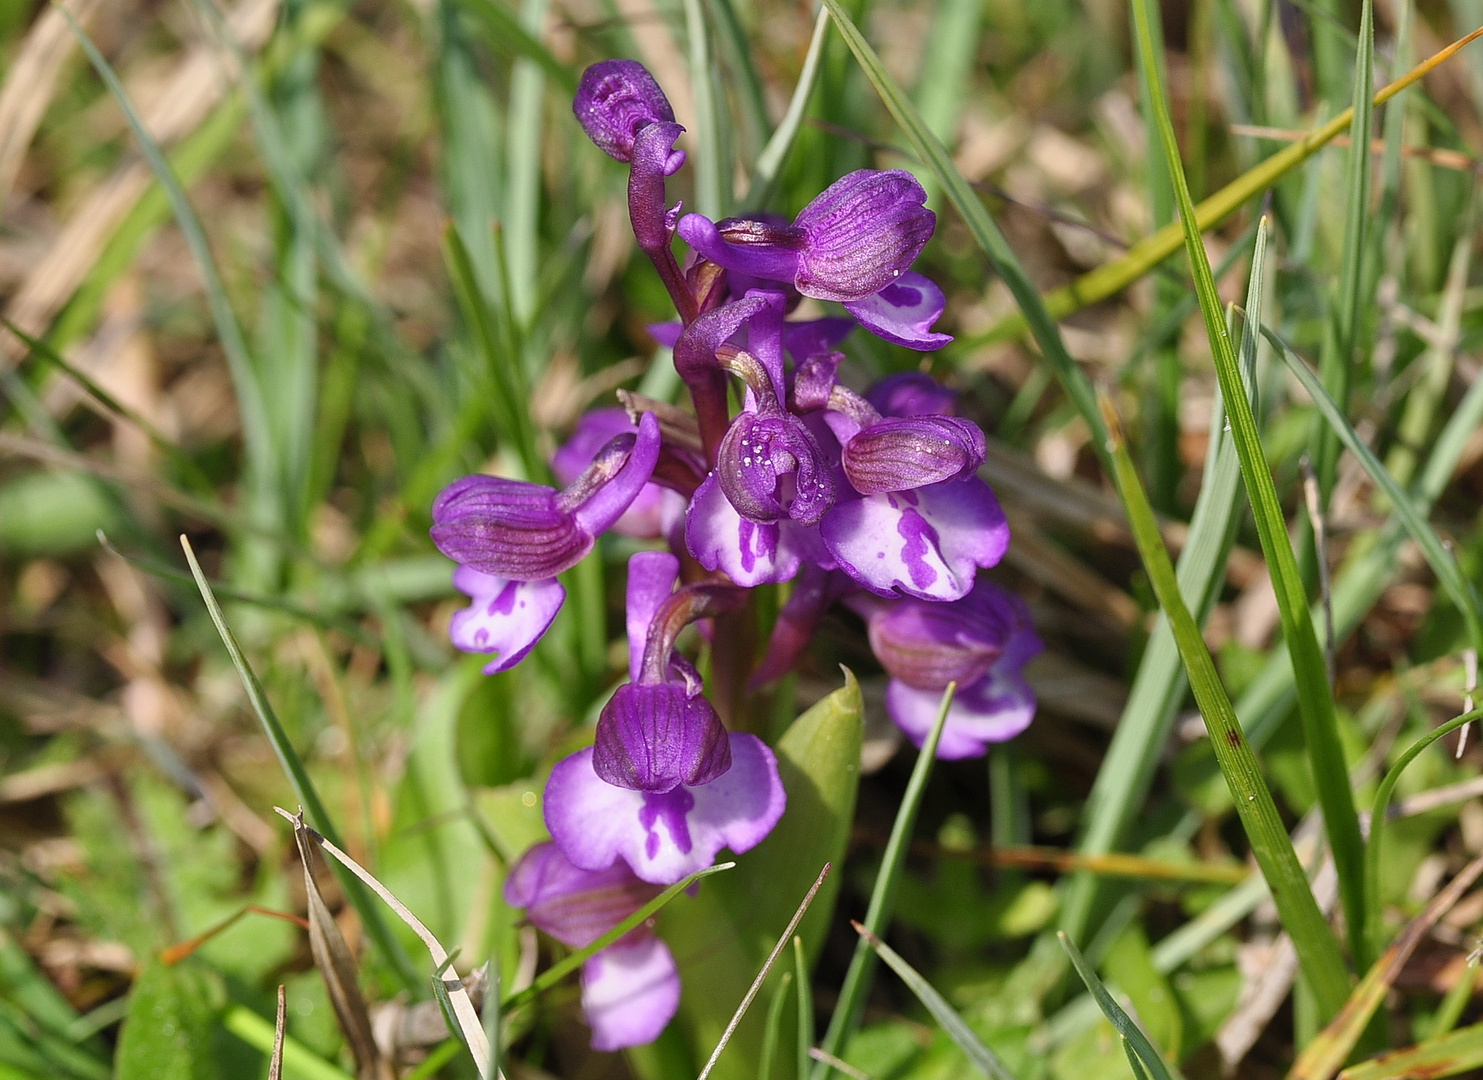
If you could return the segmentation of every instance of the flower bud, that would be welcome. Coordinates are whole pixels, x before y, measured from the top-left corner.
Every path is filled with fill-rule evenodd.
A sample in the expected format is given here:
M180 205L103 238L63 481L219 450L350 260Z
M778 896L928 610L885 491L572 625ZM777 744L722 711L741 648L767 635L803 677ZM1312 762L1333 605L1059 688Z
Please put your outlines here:
M842 451L842 466L852 486L864 495L908 490L972 475L984 461L986 453L985 438L977 425L961 418L942 416L924 416L907 418L887 417L863 429L845 444Z
M598 777L610 785L660 794L681 786L704 785L725 773L731 766L731 751L725 728L708 700L702 694L689 695L682 683L629 683L619 687L602 710L597 727L592 765Z
M633 60L614 59L593 64L583 74L573 104L573 111L590 139L601 149L615 159L626 163L632 161L635 135L652 123L675 121L674 113L662 90L641 63Z

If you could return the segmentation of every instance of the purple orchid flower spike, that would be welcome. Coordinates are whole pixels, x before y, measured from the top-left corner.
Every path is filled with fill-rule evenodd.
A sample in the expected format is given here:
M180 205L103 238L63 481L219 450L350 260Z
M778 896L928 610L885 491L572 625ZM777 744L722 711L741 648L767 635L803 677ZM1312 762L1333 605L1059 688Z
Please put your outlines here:
M731 766L721 777L701 785L681 785L661 794L607 784L593 768L593 749L582 750L555 765L546 787L545 820L555 842L575 866L593 869L606 868L621 859L644 881L668 885L712 864L722 847L742 854L758 844L769 834L785 810L786 798L773 753L761 740L749 734L731 733L728 737Z
M661 88L642 64L634 60L612 59L593 64L583 72L573 103L573 111L589 138L601 149L616 160L627 163L633 161L636 136L645 128L656 123L673 123L675 119L672 108ZM672 174L683 162L683 153L679 160L666 174Z
M524 908L531 924L571 948L583 948L627 918L660 892L660 887L640 880L622 861L598 870L584 870L573 865L555 844L544 843L530 849L512 869L505 883L505 899L511 906ZM681 988L677 967L669 950L648 926L640 926L589 958L583 965L581 1003L592 1033L592 1049L608 1051L646 1044L656 1039L677 1011Z
M488 575L466 565L455 570L453 585L472 599L471 606L454 614L450 626L450 638L455 647L469 653L494 653L494 658L483 669L485 674L495 674L513 667L524 658L549 628L564 601L566 591L554 578L524 582Z
M516 581L534 581L552 578L578 563L594 546L597 536L615 524L647 483L659 458L660 440L659 421L651 414L643 415L635 435L622 434L611 440L578 479L561 492L537 484L486 475L467 476L448 486L433 503L432 539L442 553L485 574Z
M612 439L625 434L637 434L637 427L622 407L592 409L581 417L569 440L552 455L552 469L559 483L572 485ZM669 535L682 518L686 501L679 494L651 481L643 486L633 501L612 526L612 531L620 535L641 539L655 539Z
M982 756L990 744L1014 738L1030 724L1035 712L1035 696L1021 673L1025 664L1043 649L1023 601L986 580L979 580L969 594L954 603L929 603L911 598L888 602L860 596L850 603L866 617L872 649L891 677L886 693L887 712L900 728L920 747L936 718L943 691L951 681L958 685L938 749L939 758L953 759Z
M811 202L788 227L750 219L727 219L716 224L699 214L686 215L678 224L678 232L689 245L710 261L747 276L792 283L803 296L850 303L874 295L902 275L916 259L935 229L935 214L925 207L926 192L911 174L903 170L859 170L842 177Z
M665 552L640 552L629 562L628 607L631 682L619 687L600 713L592 759L594 774L611 786L659 795L683 785L706 784L731 768L731 746L715 709L701 692L701 681L696 671L673 650L676 637L688 622L718 614L735 604L735 590L699 585L672 592L679 573L679 559Z

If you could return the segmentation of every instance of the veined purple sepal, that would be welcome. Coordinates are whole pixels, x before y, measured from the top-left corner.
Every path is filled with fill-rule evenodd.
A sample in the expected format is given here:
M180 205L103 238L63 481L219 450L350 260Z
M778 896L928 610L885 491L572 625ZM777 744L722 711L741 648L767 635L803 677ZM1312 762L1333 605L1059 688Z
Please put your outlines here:
M866 393L866 400L884 416L905 417L929 415L956 415L956 394L924 372L912 371L889 376L875 383Z
M986 459L986 443L982 431L971 421L951 416L886 417L861 430L844 444L840 461L852 487L866 495L911 489L973 475Z
M583 73L573 103L573 111L589 138L601 149L615 159L625 163L632 160L635 136L645 127L658 122L674 122L674 114L665 94L645 67L637 61L625 59L611 59L591 65Z
M549 579L578 563L593 548L596 538L620 518L648 481L658 459L660 440L659 421L650 413L641 418L636 436L620 435L608 444L576 481L560 493L541 485L486 475L467 476L450 485L434 500L431 536L438 549L448 557L488 575L521 581Z
M941 348L953 340L952 336L933 331L932 326L941 315L946 305L944 294L938 286L924 275L908 270L876 293L858 300L848 301L844 305L863 327L880 338L917 351L932 351Z
M981 577L965 597L950 603L925 601L914 598L887 600L861 596L848 602L866 618L871 649L891 677L913 687L940 692L951 681L964 688L980 679L1000 660L1016 634L1028 629L1029 621L1022 600Z
M723 492L741 516L755 522L771 522L786 517L806 526L816 524L835 503L834 475L813 435L798 418L786 412L773 400L757 411L745 411L735 417L720 445L716 470Z
M699 692L692 693L684 683L670 682L651 684L632 682L619 686L600 713L593 752L593 768L604 782L618 787L660 794L684 785L706 784L725 773L731 766L730 745L723 725L711 703Z
M525 657L549 628L564 601L565 589L553 578L526 582L504 579L483 573L470 566L461 566L454 573L453 584L472 599L470 606L454 614L450 624L450 638L455 647L469 653L492 653L496 656L483 669L485 674L494 674L512 668Z
M907 491L884 493L841 502L820 523L820 535L840 568L864 588L883 596L908 595L939 601L957 600L971 590L977 569L996 565L1009 545L1009 528L991 488L976 476Z
M732 767L716 781L698 786L681 786L660 795L616 786L604 782L593 768L594 749L582 750L554 766L545 793L545 819L553 840L577 867L601 869L621 858L642 880L668 885L712 864L722 847L741 854L759 844L770 832L784 812L786 797L771 750L753 735L734 733L729 736Z
M764 220L736 218L713 222L702 215L692 213L678 220L677 230L682 239L704 258L746 277L791 283L796 275L801 250L807 241L806 233L792 226L775 224Z
M624 434L637 435L638 428L630 419L626 410L619 406L591 410L583 414L571 436L552 456L551 466L559 483L573 484L612 439ZM685 505L682 497L652 481L645 484L612 526L612 530L620 535L643 539L664 537L679 519Z

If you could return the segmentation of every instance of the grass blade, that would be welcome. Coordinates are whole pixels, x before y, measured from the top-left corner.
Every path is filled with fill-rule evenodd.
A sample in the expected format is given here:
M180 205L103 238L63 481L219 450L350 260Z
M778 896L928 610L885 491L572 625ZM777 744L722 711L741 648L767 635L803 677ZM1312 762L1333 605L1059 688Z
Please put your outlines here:
M914 92L915 103L928 130L947 146L954 142L960 116L971 89L969 82L979 42L984 6L979 0L939 0L924 55L932 59L922 67ZM918 173L928 194L928 201L935 206L937 181L918 167L914 171Z
M807 957L801 937L794 937L794 977L798 989L797 1022L797 1079L803 1080L809 1073L809 1051L815 1040L816 1035L814 1009Z
M1225 325L1220 299L1197 223L1164 90L1155 64L1145 64L1146 89L1157 118L1167 167L1170 172L1198 298L1257 530L1278 603L1284 640L1291 657L1308 756L1338 874L1341 896L1357 966L1369 967L1362 929L1366 924L1362 842L1335 716L1325 657L1314 631L1307 599L1254 413L1243 386L1243 377ZM1134 0L1133 10L1139 48L1152 54L1152 22L1156 14L1149 0ZM1325 1019L1332 1015L1328 1002Z
M711 22L725 57L725 69L730 75L740 119L743 153L748 157L758 154L770 127L761 80L752 61L752 51L747 41L745 32L732 0L704 0Z
M587 945L566 955L541 974L526 988L510 996L500 1004L501 1013L506 1014L532 1000L580 967L586 960L651 918L672 900L704 878L734 868L735 862L726 862L704 869L669 887L610 930Z
M956 684L951 682L944 692L936 719L922 746L897 813L874 884L863 927L871 933L879 934L891 917L895 897L917 816L934 763L938 746L956 690ZM873 968L874 952L863 937L856 945L836 1005L820 1047L827 1054L838 1056L857 1027L862 1016ZM830 1070L830 1065L819 1063L812 1070L812 1080L825 1080Z
M689 50L690 80L694 97L697 130L693 133L697 152L694 160L696 210L715 221L729 214L731 174L724 136L727 129L723 124L723 99L711 56L709 27L703 0L682 0Z
M1277 907L1283 925L1293 939L1305 977L1326 1017L1336 1014L1348 995L1350 981L1340 949L1314 898L1250 744L1246 740L1198 626L1181 597L1174 571L1143 488L1118 434L1114 431L1113 455L1116 481L1127 507L1135 541L1161 607L1169 619L1196 700L1236 810Z
M905 133L921 160L933 173L999 277L1006 283L1043 355L1092 433L1092 445L1110 473L1106 450L1107 434L1090 381L1068 353L1050 312L1007 241L977 195L953 163L941 141L931 131L914 105L888 72L838 0L823 0L851 52L901 130Z
M255 673L243 654L226 620L188 539L182 535L181 541L190 569L212 621L242 682L250 703L297 798L320 833L332 838L338 835L307 771L277 717ZM361 918L367 934L409 990L420 989L421 980L401 945L392 935L381 914L359 883L347 874L337 872L345 893Z
M503 52L528 59L557 81L563 92L569 96L574 95L578 84L578 74L557 59L542 42L496 0L457 0L457 4L481 23L487 32L486 39Z
M1323 383L1342 410L1347 408L1352 369L1355 360L1364 271L1371 171L1371 132L1374 49L1373 0L1363 0L1357 56L1354 67L1354 84L1345 185L1345 224L1338 280L1338 291L1321 358ZM1325 505L1333 484L1338 455L1336 433L1322 426L1315 431L1315 465Z
M1058 936L1073 965L1104 1014L1130 1049L1129 1059L1136 1072L1140 1063L1154 1080L1175 1080L1178 1074L1164 1059L1144 1033L1108 991L1086 959L1063 932Z
M991 1050L982 1042L934 987L881 939L858 923L851 923L864 940L903 981L954 1042L980 1071L991 1080L1015 1080L1014 1076Z
M1413 1077L1425 1077L1429 1080L1438 1080L1483 1066L1483 1024L1477 1024L1350 1067L1339 1074L1339 1080L1402 1080Z
M1172 223L1131 246L1123 256L1085 274L1069 284L1044 295L1043 306L1057 320L1111 296L1136 281L1177 251L1184 241L1181 223ZM1214 228L1251 199L1268 189L1348 128L1352 120L1352 110L1348 109L1240 176L1201 202L1192 216L1201 232ZM1373 95L1372 105L1380 106L1416 82L1483 35L1482 26L1435 53ZM959 340L958 347L973 348L1000 341L1016 339L1034 328L1023 311L1007 317L984 333Z
M511 73L505 162L508 171L505 188L506 203L503 232L512 317L525 327L535 311L540 266L538 245L541 184L541 143L545 81L542 67L529 57L517 60ZM546 17L547 0L523 0L519 22L533 38L539 34Z
M282 1080L284 1041L286 1030L286 999L285 988L281 983L277 989L277 1002L273 1044L270 1057L268 1080Z
M292 1037L285 1035L282 1041L282 1061L289 1076L307 1080L354 1080L346 1072L321 1058ZM265 1054L271 1054L277 1038L274 1025L243 1005L233 1005L222 1019L222 1026L233 1035Z
M779 984L769 1005L763 1036L760 1068L756 1080L771 1080L774 1060L776 1056L784 1014L794 976L792 972L786 970L780 977Z
M804 117L808 104L819 81L829 18L828 10L821 7L816 17L806 56L795 88L783 117L756 161L750 186L746 196L746 210L755 211L765 209L776 194L781 171Z

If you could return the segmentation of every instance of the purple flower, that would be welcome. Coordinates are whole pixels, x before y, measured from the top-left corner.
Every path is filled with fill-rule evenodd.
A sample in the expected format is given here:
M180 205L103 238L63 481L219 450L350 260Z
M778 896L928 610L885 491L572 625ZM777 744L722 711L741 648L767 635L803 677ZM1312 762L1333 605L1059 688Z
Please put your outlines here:
M580 418L569 440L551 458L552 469L558 482L564 485L573 483L612 439L623 434L637 434L637 427L630 419L626 410L618 406L590 410ZM643 486L633 501L612 526L612 531L620 535L641 539L653 539L668 536L682 517L685 500L676 492L649 481Z
M584 72L573 102L573 111L589 138L601 149L615 159L625 163L633 160L635 138L645 127L662 122L674 123L674 113L662 90L640 62L624 59L613 59L593 64ZM684 162L682 153L679 160L666 174L672 174Z
M661 891L660 887L641 881L621 862L594 871L575 867L554 844L544 843L530 849L511 870L504 888L506 903L524 908L530 923L570 948L583 948L631 915ZM677 1010L681 985L673 956L647 925L642 925L589 958L583 965L581 998L595 1050L615 1050L648 1043L657 1038Z
M741 854L761 842L780 819L787 801L773 753L758 737L734 732L729 736L731 767L725 774L706 784L680 786L660 794L607 784L594 769L592 748L574 754L555 765L545 791L545 821L555 842L576 867L602 870L621 858L641 880L668 885L712 864L723 846Z
M866 400L885 417L908 417L926 415L954 415L956 411L956 395L926 373L912 371L889 376L874 384L866 393Z
M882 339L919 351L930 351L939 349L953 340L952 336L933 331L931 327L942 314L946 303L944 294L938 286L924 275L907 270L875 294L845 303L845 308L869 331Z
M1035 697L1022 675L1022 666L1042 650L1023 601L986 580L979 580L965 597L952 603L931 603L913 599L887 601L858 597L850 604L866 616L872 649L891 677L886 693L887 711L895 722L920 747L936 718L942 693L950 681L959 684L938 747L939 758L950 759L981 756L990 744L1012 738L1027 727L1035 712Z
M993 566L1001 559L1010 541L1008 524L990 487L975 475L911 490L873 494L840 503L822 520L819 534L840 568L864 588L884 596L903 594L927 600L948 601L960 599L971 589L977 569Z
M509 669L521 661L551 625L565 598L565 590L554 578L525 582L491 576L466 565L455 570L453 581L456 588L472 598L471 606L453 615L449 633L454 646L466 652L495 654L495 658L483 669L486 674L493 674Z
M788 227L751 219L727 219L715 224L697 213L684 216L677 226L682 238L708 260L750 277L789 282L804 296L850 303L874 295L901 276L916 259L935 229L935 213L925 208L925 191L911 174L903 170L859 170L842 177L811 202Z
M806 559L832 564L831 557L823 545L817 528L809 528L787 519L769 522L757 522L741 516L725 494L713 472L702 483L693 495L686 513L685 540L688 550L707 571L723 571L734 583L745 588L791 580Z
M760 523L790 518L802 525L815 525L835 503L834 474L812 432L796 417L786 411L771 393L757 395L757 409L744 410L733 420L720 445L715 474L729 502L743 518Z
M973 476L986 457L986 441L980 428L969 420L948 416L886 417L862 429L842 445L841 463L852 487L864 495L906 490Z
M673 592L679 571L679 559L665 552L641 552L630 557L627 595L631 682L619 687L600 712L592 761L595 774L609 785L660 795L682 785L704 784L722 775L731 767L730 744L717 713L701 692L700 676L674 650L674 639L689 621L715 613L718 606L709 592L694 588Z
M652 475L660 449L659 424L652 414L643 415L636 435L620 435L610 441L581 476L561 492L537 484L486 475L467 476L446 487L433 504L432 540L443 554L484 574L517 581L549 579L577 564L593 547L598 535L610 528L629 507Z

